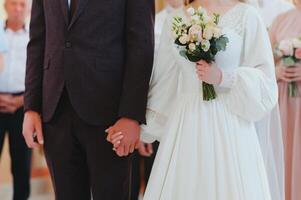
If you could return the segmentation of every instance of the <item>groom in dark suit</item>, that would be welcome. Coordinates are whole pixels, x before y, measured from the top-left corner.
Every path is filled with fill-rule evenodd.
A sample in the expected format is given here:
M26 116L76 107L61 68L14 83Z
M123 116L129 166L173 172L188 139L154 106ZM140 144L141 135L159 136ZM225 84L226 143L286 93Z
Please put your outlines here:
M130 161L128 156L139 142L140 133L139 124L145 123L145 115L149 80L151 75L153 59L153 42L154 0L33 0L27 63L25 101L25 116L23 128L23 132L27 145L32 148L44 144L45 153L52 179L57 200L90 200L92 195L94 200L127 200L129 195ZM105 130L111 126L115 132L122 132L125 136L122 142L122 146L116 154L112 149L111 144L107 142Z

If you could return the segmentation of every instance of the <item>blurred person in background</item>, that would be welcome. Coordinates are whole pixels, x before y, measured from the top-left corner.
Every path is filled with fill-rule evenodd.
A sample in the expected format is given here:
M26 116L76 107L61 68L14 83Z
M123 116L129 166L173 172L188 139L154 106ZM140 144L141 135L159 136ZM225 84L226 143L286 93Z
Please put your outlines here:
M4 61L3 54L6 50L6 45L4 39L5 41L4 37L4 33L3 29L0 29L0 74L3 70L4 66Z
M140 192L141 186L146 185L148 181L157 152L159 146L159 142L154 142L153 144L149 144L141 142L138 150L135 154L133 159L132 188L132 200L138 200ZM165 8L156 14L155 23L155 57L160 44L160 39L162 31L163 30L165 21L170 13L174 10L179 8L184 5L182 0L165 0L166 4Z
M183 1L181 0L165 0L166 4L166 7L162 10L156 14L155 23L155 50L156 52L159 46L162 30L163 30L165 21L168 16L172 11L181 7L182 5L183 7Z
M276 58L276 75L278 80L279 94L279 102L281 114L285 146L286 192L286 200L301 200L301 192L300 188L301 184L301 100L300 96L301 92L301 65L288 67L285 67L279 58ZM278 16L271 27L270 32L271 40L274 50L281 41L294 38L301 36L301 0L295 0L296 8ZM290 96L288 90L288 84L293 81L297 83L299 94L297 97Z
M274 19L279 15L295 7L294 6L294 5L287 0L258 0L260 6L260 10L263 18L267 27L270 27Z
M7 18L3 23L2 29L4 32L4 41L8 51L4 55L4 66L2 71L0 74L0 149L2 149L6 132L8 133L9 141L9 149L11 157L11 171L13 176L14 190L14 200L28 200L30 193L30 168L31 152L28 148L25 142L22 134L23 112L23 94L25 85L26 51L27 44L29 40L29 33L25 21L29 11L29 0L6 0L4 5L7 14Z

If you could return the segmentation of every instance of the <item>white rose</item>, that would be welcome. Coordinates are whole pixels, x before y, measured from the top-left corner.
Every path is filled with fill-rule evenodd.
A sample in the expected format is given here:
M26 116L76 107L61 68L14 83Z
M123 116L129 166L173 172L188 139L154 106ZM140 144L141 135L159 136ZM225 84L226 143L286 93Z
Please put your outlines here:
M187 9L187 13L192 16L193 15L195 14L195 9L191 7Z
M293 39L292 41L294 49L295 48L301 48L301 40L299 39Z
M202 31L198 33L200 34L197 35L197 42L199 42L199 43L203 40L203 36Z
M213 33L213 28L211 27L206 27L204 31L203 36L206 40L211 40L213 36L214 32Z
M206 14L207 16L207 12L203 7L199 7L198 9L198 13L202 14Z
M179 39L179 42L184 45L188 43L187 42L189 41L189 36L187 34L183 34Z
M284 56L282 51L281 51L278 49L276 49L274 53L277 57L283 57Z
M279 47L278 47L280 51L282 51L285 56L293 56L294 52L293 42L290 40L284 40L279 43Z
M222 35L222 30L220 28L216 27L214 28L213 29L213 36L216 38L220 38Z
M202 27L199 25L194 25L190 27L189 32L190 35L198 35L201 31L202 33Z
M190 33L188 33L190 37L192 40L193 41L198 41L198 36L201 35L202 35L202 27L199 25L194 25L190 27L189 32Z
M194 51L196 50L196 45L194 43L190 43L188 47L189 47L189 50Z
M203 21L206 25L207 24L209 23L211 19L210 16L209 16L206 14L204 14L203 17Z
M204 51L207 52L210 48L211 45L209 41L207 40L203 40L201 43L202 46L201 46Z

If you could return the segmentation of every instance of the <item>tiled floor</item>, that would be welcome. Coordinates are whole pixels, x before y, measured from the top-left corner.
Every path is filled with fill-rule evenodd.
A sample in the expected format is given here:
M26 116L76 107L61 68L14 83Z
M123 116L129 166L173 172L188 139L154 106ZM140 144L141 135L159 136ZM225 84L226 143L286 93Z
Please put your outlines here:
M54 200L54 198L50 191L49 186L49 182L47 179L43 179L37 180L33 180L31 184L31 192L32 194L30 200ZM11 200L12 198L12 186L9 184L0 184L0 200Z
M54 200L54 197L51 195L38 195L38 196L30 198L30 200Z
M28 200L54 200L54 196L49 191L49 187L48 189L49 182L44 180L36 180L32 181L32 194L30 199ZM12 189L11 185L6 185L8 184L2 185L0 183L0 200L11 200L12 198ZM139 200L142 200L142 197L140 197Z

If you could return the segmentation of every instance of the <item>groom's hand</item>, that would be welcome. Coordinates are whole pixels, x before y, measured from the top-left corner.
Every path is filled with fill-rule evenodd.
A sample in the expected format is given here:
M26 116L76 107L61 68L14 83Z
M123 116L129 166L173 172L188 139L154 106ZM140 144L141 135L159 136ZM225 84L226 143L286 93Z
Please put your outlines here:
M133 153L136 148L138 148L140 141L140 126L138 122L137 121L126 118L121 118L121 119L117 121L114 125L107 130L108 134L107 140L111 142L113 133L120 133L124 136L120 143L119 147L115 150L118 156L123 157L123 156L127 156L131 153Z
M26 143L29 148L37 148L44 143L43 139L42 126L41 118L39 114L39 113L32 111L27 111L25 114L23 125L23 135L25 139Z

